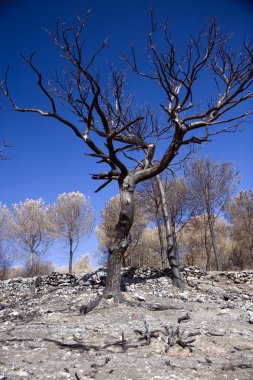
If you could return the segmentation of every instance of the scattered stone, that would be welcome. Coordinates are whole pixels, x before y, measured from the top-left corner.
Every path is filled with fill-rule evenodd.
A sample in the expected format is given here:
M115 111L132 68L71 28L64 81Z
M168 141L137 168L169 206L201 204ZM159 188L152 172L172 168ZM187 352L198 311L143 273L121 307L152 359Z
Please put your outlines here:
M122 273L122 288L124 295L129 301L134 298L133 304L163 304L168 309L155 311L125 304L116 305L112 302L103 302L89 314L82 317L79 313L80 306L87 303L102 294L106 279L106 269L102 268L79 276L54 272L47 276L28 278L18 278L0 282L0 380L21 380L29 379L44 380L52 378L56 380L68 379L121 379L146 380L174 378L188 380L203 378L207 380L228 378L247 379L253 378L251 329L248 325L253 323L253 271L233 272L207 272L194 267L181 270L187 284L184 292L172 286L171 273L169 269L159 270L151 268L123 268ZM167 338L163 331L168 331Z
M249 311L248 310L249 322L251 324L253 324L253 312Z
M145 297L144 297L140 295L136 294L136 296L135 294L133 298L141 302L145 302Z

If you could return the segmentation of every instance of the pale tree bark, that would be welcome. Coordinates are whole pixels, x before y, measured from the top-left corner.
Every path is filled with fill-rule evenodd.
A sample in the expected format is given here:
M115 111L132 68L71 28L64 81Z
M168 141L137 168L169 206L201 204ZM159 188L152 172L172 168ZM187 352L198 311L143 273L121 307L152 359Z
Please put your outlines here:
M209 231L210 231L211 242L213 249L215 259L216 267L217 270L220 271L222 270L221 266L220 257L220 253L217 245L215 233L214 226L214 216L213 216L208 212L207 218L208 220Z
M34 251L31 247L29 261L29 268L31 272L33 271L34 261Z
M167 263L166 254L166 250L164 246L164 240L162 228L162 221L163 217L161 214L161 197L159 194L159 190L156 179L152 179L142 185L141 189L141 193L142 193L145 212L146 212L151 223L155 223L158 232L159 244L159 252L160 256L161 268L165 268Z
M204 228L208 228L210 236L211 250L207 248L207 267L210 267L210 255L212 250L214 255L216 268L218 271L222 268L221 264L219 248L218 249L216 234L216 220L220 212L221 212L229 197L233 192L238 183L239 179L238 173L235 169L232 163L226 162L221 164L217 161L213 161L209 158L202 158L194 160L189 166L187 163L185 171L188 185L193 197L198 205L197 212L204 215Z
M209 271L211 270L211 254L210 247L208 243L207 229L208 229L206 220L206 216L204 214L204 239L205 247L207 258L206 266L206 270Z
M166 264L165 255L164 256L165 250L163 240L162 232L162 228L160 220L158 213L156 213L156 221L158 230L158 234L160 246L160 250L161 266L162 269L165 268Z
M174 224L171 220L171 230L173 242L174 251L175 257L179 265L179 256L177 240L176 230L175 223Z
M165 224L166 238L166 242L167 246L166 247L167 257L171 268L173 280L173 284L179 288L184 289L185 284L182 275L179 270L179 265L175 255L174 247L174 243L172 234L172 230L166 203L165 193L163 185L161 179L159 175L156 176L156 177L161 197L161 204L162 212Z

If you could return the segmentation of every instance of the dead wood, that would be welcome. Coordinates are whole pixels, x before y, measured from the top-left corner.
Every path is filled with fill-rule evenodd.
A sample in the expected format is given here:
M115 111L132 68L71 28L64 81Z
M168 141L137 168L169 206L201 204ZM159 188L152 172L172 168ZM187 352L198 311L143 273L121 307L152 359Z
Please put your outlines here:
M33 338L11 338L7 339L1 339L0 341L1 343L14 342L20 342L31 341L35 341L35 339Z
M228 363L230 364L226 364L222 366L222 370L227 371L234 371L239 368L240 369L253 369L253 363L234 363L236 364Z
M253 350L253 346L251 347L240 347L234 346L234 349L237 351L244 351Z
M209 331L205 333L205 335L210 336L222 336L226 335L225 331L224 333L220 333L210 332Z
M166 326L163 326L164 330L159 329L151 330L150 331L149 326L143 315L142 316L144 326L144 330L135 329L134 332L140 336L136 341L127 340L123 330L121 334L121 339L117 340L113 342L108 342L102 345L96 345L88 343L79 342L75 339L76 343L65 343L54 339L44 338L44 341L55 343L57 345L61 348L67 348L67 349L87 351L92 350L98 351L103 350L107 350L112 347L120 347L122 351L120 352L124 353L130 348L138 348L138 347L150 345L152 338L156 339L160 336L163 335L167 338L165 352L167 352L171 346L177 344L183 348L188 348L191 353L193 349L192 343L196 340L194 339L187 340L187 338L202 334L198 332L196 333L191 333L185 336L184 335L184 331L180 332L179 325L175 328Z
M184 314L183 316L178 318L178 323L180 323L185 320L189 320L190 318L189 314L187 312L185 316Z
M170 347L174 346L176 344L183 348L188 348L191 353L193 350L193 348L192 343L197 339L186 340L184 340L190 337L190 335L190 334L189 334L183 338L184 334L184 331L180 332L179 326L175 327L177 328L173 328L166 326L164 326L166 332L168 337L167 340L167 346L165 350L166 353L168 351ZM199 333L191 333L195 335L191 335L192 336L197 335L199 335Z
M85 315L89 313L91 311L98 306L102 299L101 295L100 297L98 297L94 300L90 301L87 305L82 305L80 308L80 313L81 315Z
M144 308L153 311L161 311L168 310L170 309L175 310L179 309L179 307L171 305L166 305L155 303L154 304L150 303L134 301L131 301L127 300L122 296L120 300L118 300L114 301L114 304L126 304L127 306ZM112 298L105 295L97 297L95 300L90 301L88 304L80 306L80 314L85 315L87 314L98 306L102 300L106 300L111 299L113 300L113 298ZM108 305L101 307L103 308L108 307Z
M95 345L83 343L65 343L54 339L44 338L42 339L45 341L54 343L57 345L61 348L65 348L82 350L87 351L91 350L95 350L97 351L101 349L101 347Z

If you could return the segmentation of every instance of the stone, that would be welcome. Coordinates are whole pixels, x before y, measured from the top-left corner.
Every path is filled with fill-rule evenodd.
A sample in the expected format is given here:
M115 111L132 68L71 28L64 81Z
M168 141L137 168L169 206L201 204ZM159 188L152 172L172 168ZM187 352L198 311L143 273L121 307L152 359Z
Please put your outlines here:
M23 376L21 377L25 376L29 376L29 373L25 371L21 370L20 370L15 373L19 376Z
M133 298L141 302L145 302L145 297L141 296L142 295L135 294Z
M251 324L253 324L253 312L252 311L248 311L248 313L249 321L247 321Z
M37 276L39 277L36 277L34 284L36 288L41 287L43 282L43 281L41 276Z

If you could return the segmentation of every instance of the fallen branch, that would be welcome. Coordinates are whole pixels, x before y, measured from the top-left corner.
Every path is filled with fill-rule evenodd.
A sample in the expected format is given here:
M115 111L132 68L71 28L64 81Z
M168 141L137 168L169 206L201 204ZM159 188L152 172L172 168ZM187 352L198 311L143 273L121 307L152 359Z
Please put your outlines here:
M178 323L181 323L183 321L191 319L190 318L189 314L187 312L186 315L183 316L178 318Z
M100 297L98 297L94 300L90 301L87 305L82 305L79 310L80 310L80 314L82 315L86 315L87 314L91 311L98 306L102 299L101 295Z
M129 341L125 338L125 334L122 330L121 339L117 340L113 342L109 342L99 346L93 344L81 342L76 341L76 343L65 343L54 339L44 338L45 341L54 343L61 348L68 348L74 350L82 350L86 351L93 350L97 351L102 350L106 350L112 347L120 347L124 354L129 348L138 348L138 347L150 345L152 338L157 339L161 334L168 338L166 340L166 345L165 352L167 352L171 346L177 344L183 348L188 348L192 353L193 349L192 343L196 340L195 339L185 340L192 336L200 335L202 333L191 333L184 337L184 331L180 334L179 326L172 328L167 326L163 326L165 330L156 329L151 331L148 324L143 315L142 316L144 327L144 331L137 329L133 331L140 336L136 341Z
M120 302L120 303L125 304L128 306L134 307L138 307L146 309L153 311L161 311L168 310L170 309L175 310L179 309L179 307L171 305L165 305L156 303L154 304L143 302L130 301L123 298ZM99 296L94 300L90 301L87 305L82 305L79 310L80 310L80 314L85 315L87 314L98 306L102 300L108 299L104 296ZM118 301L117 304L119 303Z
M227 371L232 371L230 370L234 371L239 368L242 369L253 369L253 363L234 363L236 364L228 363L230 364L225 364L222 366L222 370Z
M88 351L93 349L97 351L101 349L101 347L94 345L90 344L78 343L65 343L54 339L44 338L42 339L45 341L54 343L60 347L63 348L75 349Z
M210 332L206 332L206 334L204 335L211 336L224 336L227 334L225 333L220 333Z

